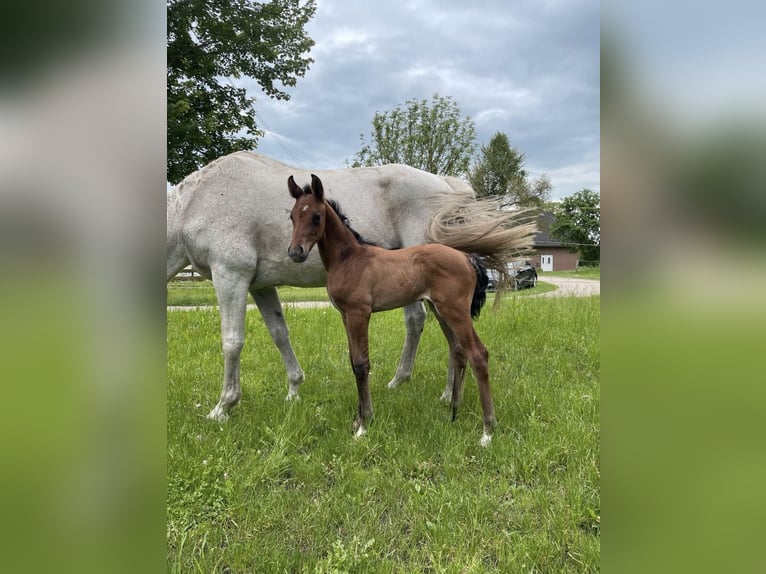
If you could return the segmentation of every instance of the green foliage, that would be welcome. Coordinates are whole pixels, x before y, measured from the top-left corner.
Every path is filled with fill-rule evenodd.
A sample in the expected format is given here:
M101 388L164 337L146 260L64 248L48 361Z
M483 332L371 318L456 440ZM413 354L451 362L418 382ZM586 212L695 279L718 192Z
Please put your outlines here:
M489 351L492 389L499 425L489 449L478 446L482 425L479 397L472 374L467 374L463 407L453 423L448 406L438 400L447 372L447 345L434 317L428 317L412 381L394 390L385 387L396 366L404 335L401 311L373 314L370 330L371 387L377 417L365 437L354 441L350 425L356 408L356 394L341 317L334 309L284 309L293 342L307 376L298 402L285 402L286 382L281 357L257 311L247 311L247 342L242 355L243 399L225 425L204 418L219 396L222 373L218 313L213 310L168 313L167 456L167 570L173 572L490 572L593 572L599 570L600 548L599 374L600 370L599 298L519 298L508 298L496 313L487 309L475 326Z
M578 244L571 249L580 251L580 259L593 264L600 261L600 198L599 194L588 189L584 189L564 199L561 203L556 205L554 213L554 221L550 230L551 235L566 243Z
M364 567L370 556L369 550L373 547L375 540L371 539L363 543L359 540L357 536L354 536L347 547L343 540L336 540L332 545L332 549L325 558L318 563L314 569L315 574L346 574L350 572L354 572L369 571L370 567Z
M369 144L361 134L362 148L355 156L352 166L356 167L398 163L407 165L440 175L462 176L468 172L470 161L475 149L476 129L471 119L463 116L458 104L450 96L444 97L434 94L431 101L412 99L388 112L376 112L373 118Z
M263 3L246 0L167 0L167 152L167 180L174 184L196 169L220 156L237 150L254 148L260 134L255 121L254 99L247 97L245 89L232 86L225 79L246 76L256 80L268 96L286 100L290 96L276 85L295 86L297 77L303 77L313 59L304 56L315 43L306 35L304 27L316 11L315 0L273 0Z
M524 154L511 146L507 135L498 131L491 139L488 145L481 145L480 156L468 174L468 180L478 197L489 196L496 196L505 197L507 205L512 205L541 207L547 200L552 186L548 177L544 175L533 181L529 181L527 172L524 168Z

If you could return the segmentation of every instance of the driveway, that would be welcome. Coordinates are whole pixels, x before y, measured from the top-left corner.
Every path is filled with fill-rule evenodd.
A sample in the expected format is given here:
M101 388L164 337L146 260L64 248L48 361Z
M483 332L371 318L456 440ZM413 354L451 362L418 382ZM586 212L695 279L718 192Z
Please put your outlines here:
M547 296L553 297L560 296L587 296L600 294L600 280L584 279L568 277L541 276L539 280L556 286L557 290L544 293L536 296L542 297Z

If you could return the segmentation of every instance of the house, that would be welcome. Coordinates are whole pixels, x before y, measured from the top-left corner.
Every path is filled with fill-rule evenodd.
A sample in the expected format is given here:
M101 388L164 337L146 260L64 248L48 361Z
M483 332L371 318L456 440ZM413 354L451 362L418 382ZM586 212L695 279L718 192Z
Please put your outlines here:
M543 271L577 270L579 257L579 251L571 251L569 246L550 236L549 231L554 219L553 213L549 211L543 211L537 220L539 232L535 237L533 244L533 255L526 258L534 267Z

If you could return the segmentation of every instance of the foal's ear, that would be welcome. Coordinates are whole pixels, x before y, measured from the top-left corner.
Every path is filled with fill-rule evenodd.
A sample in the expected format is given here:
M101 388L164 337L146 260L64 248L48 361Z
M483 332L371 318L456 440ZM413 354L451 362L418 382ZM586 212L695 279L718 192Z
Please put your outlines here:
M291 196L295 199L301 198L304 194L303 190L296 184L292 175L288 179L288 189Z
M323 186L321 180L315 174L311 174L312 183L311 185L313 194L318 201L323 201Z

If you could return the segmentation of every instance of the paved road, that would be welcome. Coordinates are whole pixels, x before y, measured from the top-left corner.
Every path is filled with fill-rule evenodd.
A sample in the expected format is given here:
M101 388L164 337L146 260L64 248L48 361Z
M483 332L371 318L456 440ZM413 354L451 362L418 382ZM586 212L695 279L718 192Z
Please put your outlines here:
M556 290L544 293L536 296L543 297L570 296L587 296L600 294L600 281L575 278L553 277L545 276L540 280L557 286ZM312 308L330 307L330 303L326 301L318 302L283 302L283 307ZM206 306L168 306L167 311L187 311L202 308L206 308ZM248 310L256 309L255 304L249 304Z

